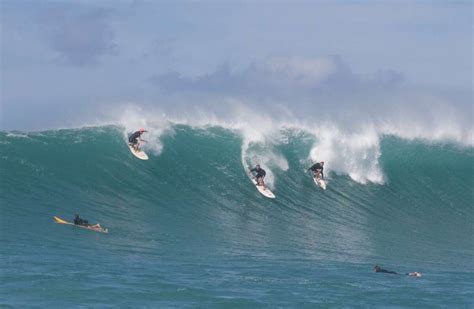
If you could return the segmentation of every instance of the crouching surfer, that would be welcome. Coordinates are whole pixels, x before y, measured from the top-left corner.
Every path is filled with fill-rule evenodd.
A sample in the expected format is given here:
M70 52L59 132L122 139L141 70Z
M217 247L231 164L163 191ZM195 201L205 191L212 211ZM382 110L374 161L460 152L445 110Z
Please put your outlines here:
M403 275L396 272L392 271L391 271L384 269L377 265L375 265L373 269L374 272L386 273L390 274ZM408 273L403 274L405 275L417 277L421 277L423 275L419 272L412 272Z
M310 169L313 173L313 177L317 179L324 179L324 172L323 174L324 166L324 161L320 161L322 162L318 162L311 166L307 171L310 171Z
M258 163L253 169L249 170L249 175L250 175L256 179L258 187L259 186L263 186L265 189L264 179L266 175L266 171L263 168L262 169ZM254 177L253 174L255 171L256 175Z
M142 139L141 140L141 135L146 132L148 132L144 129L142 128L132 134L129 138L129 145L133 147L136 150L134 151L139 151L139 142L148 142Z

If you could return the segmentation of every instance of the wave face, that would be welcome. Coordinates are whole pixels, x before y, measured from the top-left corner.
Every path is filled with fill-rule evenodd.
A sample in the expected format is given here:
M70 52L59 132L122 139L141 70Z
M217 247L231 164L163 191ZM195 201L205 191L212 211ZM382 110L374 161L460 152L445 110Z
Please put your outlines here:
M377 145L377 153L361 162L328 162L328 190L320 191L305 172L316 149L324 148L324 141L300 130L289 129L278 133L278 139L270 144L249 141L238 132L218 127L198 128L174 124L160 136L160 144L147 144L150 161L136 160L127 148L122 127L110 126L26 133L0 132L0 195L2 256L2 304L16 306L34 303L40 306L67 306L77 302L92 305L182 306L187 305L285 306L318 305L347 306L356 303L363 307L384 304L395 306L473 305L474 243L473 223L474 219L474 155L472 147L408 141L393 137L383 137ZM75 213L109 228L111 234L103 235L53 224L52 215L70 219ZM259 162L267 169L269 185L277 197L273 200L263 198L249 181L245 168ZM371 267L376 263L399 272L420 271L426 275L420 280L371 273ZM354 174L367 172L363 182Z

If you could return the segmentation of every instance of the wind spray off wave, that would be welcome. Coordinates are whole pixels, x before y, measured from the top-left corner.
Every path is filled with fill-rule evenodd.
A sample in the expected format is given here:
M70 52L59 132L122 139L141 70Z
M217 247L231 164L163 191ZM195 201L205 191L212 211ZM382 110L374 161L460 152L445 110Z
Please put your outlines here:
M306 164L320 160L325 160L327 169L340 175L348 175L355 181L361 183L370 182L380 184L385 183L385 177L378 161L381 155L380 142L386 136L399 137L406 140L420 140L430 143L455 143L463 147L470 147L474 144L472 118L467 105L453 106L448 102L435 101L433 105L429 105L420 97L418 102L412 103L403 102L396 105L384 102L376 103L366 103L367 113L361 113L358 105L331 106L327 103L296 103L293 108L287 103L276 102L272 105L265 104L261 105L230 99L222 99L222 104L201 102L198 106L187 104L171 108L141 107L131 104L124 106L102 123L112 123L125 127L124 135L140 126L150 128L149 138L153 141L146 146L148 151L158 154L162 150L161 135L173 134L173 124L184 124L196 128L219 127L232 130L242 137L241 152L243 169L260 162L269 173L268 182L272 188L275 180L273 174L275 170L288 170L288 162L275 150L275 146L284 143L286 138L282 132L289 130L300 132L308 138L313 140L313 144L306 156Z

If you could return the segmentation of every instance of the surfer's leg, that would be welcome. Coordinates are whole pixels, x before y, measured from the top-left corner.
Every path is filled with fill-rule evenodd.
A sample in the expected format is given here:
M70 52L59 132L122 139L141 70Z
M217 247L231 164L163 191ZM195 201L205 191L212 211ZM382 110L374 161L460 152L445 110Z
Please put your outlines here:
M138 140L136 139L134 140L129 142L129 144L133 147L135 151L138 151Z

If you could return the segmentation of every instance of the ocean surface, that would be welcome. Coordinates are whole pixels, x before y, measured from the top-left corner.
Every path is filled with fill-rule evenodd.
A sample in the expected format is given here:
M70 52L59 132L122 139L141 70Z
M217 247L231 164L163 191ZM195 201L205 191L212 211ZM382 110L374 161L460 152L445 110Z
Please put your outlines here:
M238 132L218 127L197 128L184 125L172 125L170 132L160 135L160 150L156 151L149 145L144 146L151 159L147 161L137 160L126 146L124 127L105 126L35 132L0 132L0 306L8 308L131 307L271 308L280 307L306 308L371 307L474 308L474 153L472 147L448 143L401 139L393 136L382 137L374 160L379 176L360 177L341 168L326 158L328 189L324 191L317 187L305 170L311 164L308 155L318 140L304 132L288 129L269 147L246 142ZM268 184L276 196L275 200L264 198L251 183L246 173L247 166L262 162L269 175ZM109 229L109 234L102 234L70 226L54 224L53 216L71 220L75 213ZM402 273L416 271L424 273L421 278L371 272L375 264ZM363 167L351 171L365 171Z

